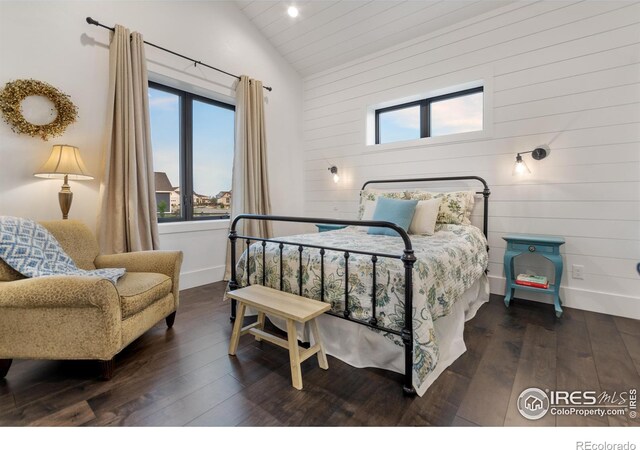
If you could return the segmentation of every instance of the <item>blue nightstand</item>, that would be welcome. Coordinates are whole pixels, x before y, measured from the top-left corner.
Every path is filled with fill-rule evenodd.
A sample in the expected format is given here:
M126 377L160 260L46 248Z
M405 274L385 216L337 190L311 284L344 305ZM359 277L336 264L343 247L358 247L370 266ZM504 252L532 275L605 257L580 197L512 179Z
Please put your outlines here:
M337 230L342 229L346 227L345 225L325 224L316 224L316 228L317 227L319 232L324 232Z
M516 289L553 295L556 317L560 318L562 314L562 302L559 295L559 291L563 268L563 260L560 254L560 246L565 243L564 238L555 236L548 236L517 234L511 234L503 237L507 244L507 248L504 255L504 268L506 280L505 305L508 307ZM519 285L515 283L514 262L514 258L525 253L537 253L554 263L555 273L554 285L549 284L547 289Z

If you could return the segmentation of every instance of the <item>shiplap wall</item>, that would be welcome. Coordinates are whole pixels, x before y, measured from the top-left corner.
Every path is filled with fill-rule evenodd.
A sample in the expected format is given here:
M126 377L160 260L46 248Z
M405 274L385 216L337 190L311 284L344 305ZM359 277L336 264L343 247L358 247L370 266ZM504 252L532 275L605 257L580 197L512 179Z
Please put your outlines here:
M492 191L489 219L490 273L492 292L504 293L502 260L505 246L502 236L512 232L560 235L565 237L562 289L565 305L640 319L640 277L635 268L640 259L640 2L573 2L545 1L541 2L517 2L462 23L304 79L303 113L305 213L309 216L355 218L360 187L365 180L409 176L478 175L487 179ZM439 142L419 141L367 147L367 114L373 106L481 77L490 87L484 116L491 119L488 135L475 140ZM538 162L524 156L533 174L520 179L510 175L516 152L531 150L544 142L552 148L549 158ZM339 166L341 182L334 185L327 170L329 163ZM584 265L584 280L572 279L572 264ZM543 268L534 258L521 261L521 265Z

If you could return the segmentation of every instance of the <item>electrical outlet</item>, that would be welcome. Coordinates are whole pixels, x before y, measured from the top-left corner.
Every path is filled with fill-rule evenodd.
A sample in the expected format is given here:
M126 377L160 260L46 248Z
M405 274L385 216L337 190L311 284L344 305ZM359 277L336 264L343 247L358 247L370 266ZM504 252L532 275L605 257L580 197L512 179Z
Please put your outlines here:
M584 266L582 265L578 265L574 264L572 267L572 277L575 279L584 279Z

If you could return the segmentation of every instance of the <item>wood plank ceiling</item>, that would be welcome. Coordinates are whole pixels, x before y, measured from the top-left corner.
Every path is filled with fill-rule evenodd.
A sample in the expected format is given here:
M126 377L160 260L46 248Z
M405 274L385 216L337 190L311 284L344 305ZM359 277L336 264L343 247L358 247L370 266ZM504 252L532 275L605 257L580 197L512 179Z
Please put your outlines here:
M260 0L236 0L237 5L293 67L304 77L309 76L400 43L474 17L511 2L507 0L483 0L479 1L459 0L419 0L356 0L340 1L318 0L288 0L284 1ZM293 18L287 14L288 7L293 5L299 9L299 17Z

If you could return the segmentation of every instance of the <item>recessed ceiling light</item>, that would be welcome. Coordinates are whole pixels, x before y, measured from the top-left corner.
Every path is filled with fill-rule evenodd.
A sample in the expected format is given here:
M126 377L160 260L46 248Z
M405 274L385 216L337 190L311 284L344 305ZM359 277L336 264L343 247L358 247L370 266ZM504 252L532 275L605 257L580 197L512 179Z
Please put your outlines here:
M290 6L287 11L288 15L293 18L297 17L299 13L299 10L294 6Z

